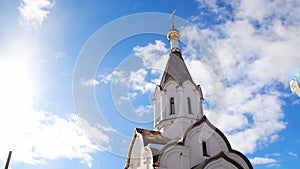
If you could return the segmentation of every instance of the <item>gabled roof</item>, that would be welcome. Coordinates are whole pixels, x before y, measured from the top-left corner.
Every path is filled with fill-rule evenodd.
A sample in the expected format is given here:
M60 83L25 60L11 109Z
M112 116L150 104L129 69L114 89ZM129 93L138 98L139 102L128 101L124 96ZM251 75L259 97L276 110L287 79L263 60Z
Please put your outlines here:
M150 130L138 128L136 128L136 132L142 135L144 144L144 146L146 146L150 144L161 144L163 145L169 142L170 140L170 139L163 136L161 134L159 131Z
M163 87L169 80L173 80L177 82L180 86L181 85L186 81L188 80L191 82L195 85L184 61L182 57L182 55L180 51L174 51L169 54L169 58L164 72L161 81L160 86Z

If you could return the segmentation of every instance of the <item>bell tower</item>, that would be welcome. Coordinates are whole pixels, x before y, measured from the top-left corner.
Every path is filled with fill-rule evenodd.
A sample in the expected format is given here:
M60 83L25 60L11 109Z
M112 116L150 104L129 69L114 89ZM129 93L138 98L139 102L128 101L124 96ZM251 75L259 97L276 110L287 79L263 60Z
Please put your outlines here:
M202 104L203 98L202 91L199 85L195 84L191 76L183 59L182 54L179 48L180 35L179 31L175 29L174 22L174 17L175 9L171 14L170 18L172 19L172 29L168 33L167 37L170 43L170 51L169 58L160 83L156 88L154 92L153 100L154 108L154 125L155 129L160 131L162 135L172 139L179 137L197 120L203 116L203 111Z

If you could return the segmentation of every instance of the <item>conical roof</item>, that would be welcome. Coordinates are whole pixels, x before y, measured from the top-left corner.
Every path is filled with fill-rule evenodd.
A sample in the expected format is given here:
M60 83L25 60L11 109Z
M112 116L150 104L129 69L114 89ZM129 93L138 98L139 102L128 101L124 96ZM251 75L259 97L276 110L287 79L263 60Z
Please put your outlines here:
M195 85L184 61L182 57L181 52L172 52L169 54L169 58L164 72L162 77L160 85L161 87L165 85L169 80L173 80L177 82L180 86L181 85L186 81L188 80L191 82Z

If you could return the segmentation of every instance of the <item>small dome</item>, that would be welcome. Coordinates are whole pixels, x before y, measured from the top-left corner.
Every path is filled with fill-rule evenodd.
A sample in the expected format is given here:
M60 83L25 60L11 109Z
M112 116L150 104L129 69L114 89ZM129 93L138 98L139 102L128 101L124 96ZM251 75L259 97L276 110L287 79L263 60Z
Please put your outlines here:
M179 41L180 37L180 35L179 31L174 28L170 30L169 29L168 36L167 37L169 41L174 37L177 37Z

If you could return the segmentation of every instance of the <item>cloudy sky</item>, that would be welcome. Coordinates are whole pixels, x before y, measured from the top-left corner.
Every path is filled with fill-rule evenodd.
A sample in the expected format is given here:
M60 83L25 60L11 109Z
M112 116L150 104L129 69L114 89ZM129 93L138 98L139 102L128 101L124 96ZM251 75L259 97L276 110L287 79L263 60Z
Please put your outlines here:
M289 80L295 76L300 80L300 2L296 0L251 0L221 1L211 0L180 0L176 1L156 0L149 1L139 0L130 1L102 0L71 1L63 0L1 0L0 5L0 126L0 167L4 166L9 151L13 150L10 168L14 169L35 168L99 168L123 168L126 161L127 150L135 127L153 129L152 92L159 81L167 60L170 46L166 37L167 31L171 28L169 14L175 8L175 26L182 33L180 47L189 70L195 82L201 85L205 99L204 112L208 117L228 138L233 148L244 152L256 169L273 168L296 168L299 162L300 150L300 134L299 130L300 108L300 98L289 90Z

